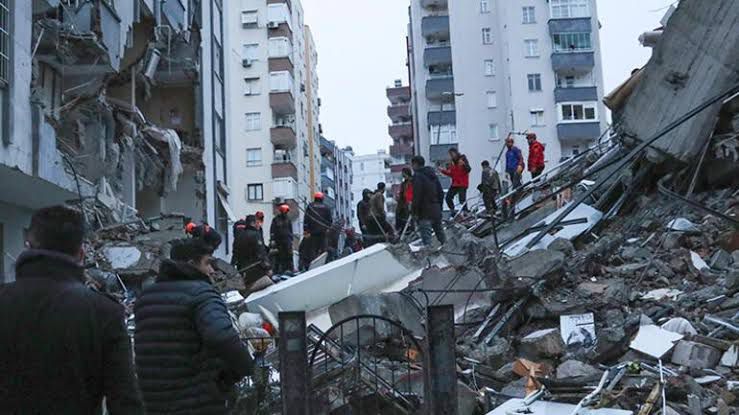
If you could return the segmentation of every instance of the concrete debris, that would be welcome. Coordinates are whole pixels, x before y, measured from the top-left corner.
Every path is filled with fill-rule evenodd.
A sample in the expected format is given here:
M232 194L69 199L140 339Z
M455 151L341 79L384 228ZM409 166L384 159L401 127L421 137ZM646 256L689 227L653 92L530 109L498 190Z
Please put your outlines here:
M682 232L699 233L700 231L697 225L696 225L687 219L683 218L676 218L671 221L667 224L667 228L672 231Z
M683 318L672 318L661 326L662 329L675 333L684 335L689 336L697 335L699 333L697 331L689 321Z
M716 349L707 345L695 342L685 340L681 340L676 346L672 356L672 363L678 365L684 366L695 369L701 369L712 368L716 366L722 357L722 354Z
M631 343L630 348L657 359L660 359L676 345L674 344L685 336L662 329L657 326L641 326L636 337Z
M567 360L557 367L556 375L557 379L570 379L574 378L595 379L600 379L603 373L603 371L592 366L577 360Z
M562 356L565 351L565 346L558 329L553 328L536 331L526 336L521 339L521 350L523 355L542 358L549 358Z
M709 270L710 266L702 259L700 255L695 252L691 251L690 254L693 267L699 271Z

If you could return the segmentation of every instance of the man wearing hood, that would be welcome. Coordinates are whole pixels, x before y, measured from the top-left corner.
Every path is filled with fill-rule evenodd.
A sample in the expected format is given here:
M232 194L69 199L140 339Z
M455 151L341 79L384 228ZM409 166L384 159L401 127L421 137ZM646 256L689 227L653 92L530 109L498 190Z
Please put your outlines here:
M424 245L429 246L432 242L432 229L441 244L445 244L446 238L442 224L442 205L444 198L444 192L440 182L433 168L425 165L425 159L421 156L415 156L412 160L412 166L414 170L413 181L413 193L412 214L416 219Z
M271 275L271 266L267 250L263 243L258 222L254 215L248 215L245 220L246 223L244 231L240 232L234 242L233 259L234 265L242 274L246 286L249 287L262 277Z
M70 414L91 415L100 413L104 399L109 414L143 414L144 410L133 369L129 337L124 324L124 309L118 302L86 287L82 261L83 257L84 219L80 211L61 206L40 209L32 217L27 240L28 249L19 256L16 265L16 282L0 285L0 390L1 412L13 414Z
M173 241L170 259L162 263L157 282L145 289L135 304L135 347L136 365L147 414L180 414L191 413L219 415L228 413L234 402L234 387L236 383L253 372L253 359L234 328L225 303L211 282L213 249L199 237L183 240Z
M364 189L362 192L362 200L358 203L357 208L357 216L360 227L361 234L365 239L365 245L368 246L367 244L370 236L371 236L370 227L371 220L370 213L370 203L373 192L369 189Z

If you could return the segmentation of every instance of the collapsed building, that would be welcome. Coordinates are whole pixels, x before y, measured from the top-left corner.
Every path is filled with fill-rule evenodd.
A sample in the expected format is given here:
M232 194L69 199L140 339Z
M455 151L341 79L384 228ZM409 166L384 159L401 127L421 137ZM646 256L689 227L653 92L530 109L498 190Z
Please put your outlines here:
M145 0L125 1L97 0L41 0L29 2L2 3L5 44L13 48L5 57L3 144L0 150L0 251L4 252L0 264L6 279L12 279L12 264L23 246L23 229L33 209L63 202L83 204L92 229L141 217L157 216L162 212L178 212L187 217L213 224L223 235L228 235L228 220L234 220L228 205L224 134L222 2L218 0L188 1Z

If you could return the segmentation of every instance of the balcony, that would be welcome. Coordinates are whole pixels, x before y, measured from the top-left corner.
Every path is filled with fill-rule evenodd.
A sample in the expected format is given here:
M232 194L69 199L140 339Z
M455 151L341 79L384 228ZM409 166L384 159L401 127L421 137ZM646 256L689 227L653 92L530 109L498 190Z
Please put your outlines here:
M448 154L449 149L457 147L457 144L440 144L438 145L430 145L430 160L433 162L441 162L449 160L449 152Z
M279 72L286 71L293 75L294 75L294 66L292 60L289 56L281 56L279 57L269 57L268 62L270 72Z
M557 126L558 137L561 142L576 142L591 141L597 139L601 133L601 129L600 122L596 121L594 122L560 123Z
M551 55L552 67L555 72L581 73L590 71L594 68L595 64L594 52L590 51L562 51L560 52L555 52Z
M397 105L389 106L387 110L388 115L393 122L400 122L407 121L411 118L410 108L410 104L401 104Z
M454 77L446 77L444 78L429 79L426 84L426 97L430 100L443 100L452 101L454 97Z
M432 67L447 67L452 66L452 52L451 47L427 47L424 51L424 64L427 68Z
M278 126L272 127L270 131L271 139L272 144L281 148L286 148L291 150L297 147L297 139L295 131L292 126L287 125L285 126Z
M593 86L588 87L583 87L555 88L554 94L555 98L555 102L560 103L558 102L598 101L597 87Z
M404 137L412 137L413 133L412 126L410 122L407 123L395 124L388 126L388 133L392 138L397 139Z
M292 92L288 91L274 91L270 93L270 106L275 113L280 115L295 114L295 101Z
M592 27L591 18L587 17L583 18L572 18L554 19L550 19L548 23L550 33L588 33L592 32Z
M406 156L413 155L414 151L413 150L413 146L409 144L396 144L390 146L390 155L395 158L401 159L405 159Z
M411 97L410 87L406 86L402 87L392 87L386 89L386 94L388 98L392 104L406 103L410 101Z
M290 26L287 22L282 22L272 21L268 23L268 38L283 37L290 39L294 38L292 30Z
M422 35L429 41L448 41L450 38L449 16L427 16L422 19Z
M448 8L448 0L420 0L422 8L433 9Z
M298 172L297 167L292 161L288 160L275 160L272 165L272 179L291 178L297 181L298 179Z
M428 125L456 125L456 111L432 111L428 113Z

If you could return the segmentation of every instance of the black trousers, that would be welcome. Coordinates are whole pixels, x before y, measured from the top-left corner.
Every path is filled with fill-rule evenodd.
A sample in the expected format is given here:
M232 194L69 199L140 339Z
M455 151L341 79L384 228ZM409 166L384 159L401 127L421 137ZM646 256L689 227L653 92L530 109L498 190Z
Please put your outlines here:
M447 205L451 211L456 211L455 206L454 200L455 196L459 195L459 201L463 206L462 210L465 212L469 211L467 205L465 205L467 192L467 188L461 187L457 187L453 186L449 188L446 197L446 201Z
M497 211L497 206L496 202L497 192L491 191L482 191L482 196L485 207L488 212L493 212Z
M275 273L280 274L294 271L294 264L293 260L292 247L289 241L279 241L276 243L277 247L277 254L275 260Z

